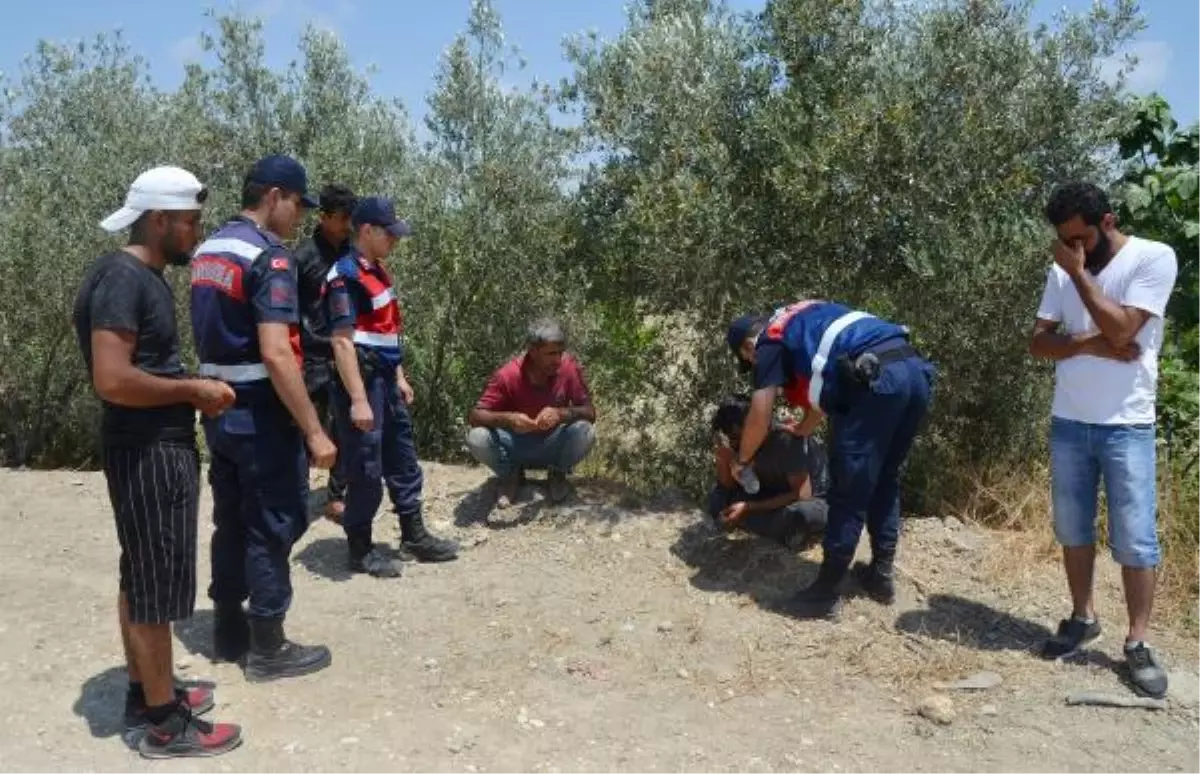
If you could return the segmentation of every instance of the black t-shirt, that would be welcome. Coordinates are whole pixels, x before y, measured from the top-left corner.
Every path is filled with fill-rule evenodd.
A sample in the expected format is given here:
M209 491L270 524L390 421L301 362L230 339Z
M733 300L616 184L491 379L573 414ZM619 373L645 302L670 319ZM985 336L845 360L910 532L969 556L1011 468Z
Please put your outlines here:
M75 301L73 318L79 345L90 376L93 368L91 335L94 330L109 330L133 333L136 337L133 364L144 372L163 377L182 377L186 374L180 358L175 304L172 291L162 274L127 252L117 250L96 260L84 278ZM138 445L161 440L195 440L195 409L189 404L139 408L120 406L104 402L102 437L106 445Z
M774 495L790 490L789 475L808 474L813 497L824 498L829 488L827 456L822 443L815 437L800 437L778 427L771 430L754 458L754 470L759 479L762 492Z
M348 241L338 245L331 244L318 225L314 230L312 237L301 242L294 251L298 272L298 287L302 310L301 329L304 358L308 362L323 363L333 358L329 334L329 327L323 304L322 289L329 271L338 258L350 248Z

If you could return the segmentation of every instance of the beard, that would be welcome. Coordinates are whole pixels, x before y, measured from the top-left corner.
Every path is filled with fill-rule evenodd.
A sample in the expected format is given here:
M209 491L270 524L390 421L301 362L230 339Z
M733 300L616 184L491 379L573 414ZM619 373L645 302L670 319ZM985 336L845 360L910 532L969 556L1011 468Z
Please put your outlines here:
M1096 246L1093 250L1087 252L1085 256L1085 267L1094 274L1105 266L1111 257L1111 241L1103 230L1099 230L1099 237Z
M161 251L165 260L169 265L176 266L183 266L188 264L191 259L191 253L182 249L176 240L170 237L166 237L161 244Z

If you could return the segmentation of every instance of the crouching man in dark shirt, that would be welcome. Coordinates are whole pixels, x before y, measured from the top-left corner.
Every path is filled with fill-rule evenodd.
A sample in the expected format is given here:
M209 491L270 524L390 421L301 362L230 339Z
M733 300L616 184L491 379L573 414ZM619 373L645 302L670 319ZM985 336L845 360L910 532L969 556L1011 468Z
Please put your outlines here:
M708 512L725 529L743 529L791 548L804 548L818 540L825 528L827 514L828 466L826 454L819 440L794 434L781 424L774 423L753 461L753 469L760 482L759 490L753 494L746 492L736 480L733 471L744 422L750 403L747 396L735 395L724 400L713 416L712 428L718 439L715 449L716 485L709 495Z

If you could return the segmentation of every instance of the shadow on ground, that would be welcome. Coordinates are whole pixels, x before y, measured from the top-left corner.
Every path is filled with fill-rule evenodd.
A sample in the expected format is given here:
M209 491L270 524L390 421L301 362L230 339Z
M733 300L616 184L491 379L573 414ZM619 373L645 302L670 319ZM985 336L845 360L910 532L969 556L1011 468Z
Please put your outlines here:
M984 651L1036 651L1052 633L1046 626L991 607L981 602L947 594L935 594L927 598L927 608L903 612L897 619L895 625L897 630L920 636L929 637Z
M191 618L176 622L173 627L175 636L189 653L213 661L215 657L213 638L213 630L215 618L213 610L209 609L196 609Z
M87 679L81 686L80 693L72 708L75 714L86 721L92 736L101 740L119 736L127 746L135 747L139 738L139 733L125 730L124 719L125 701L129 683L127 669L123 666L113 666ZM202 686L212 689L216 685L210 681L194 680L176 680L179 686Z
M128 683L127 670L122 666L113 666L87 679L81 687L80 695L73 706L73 711L87 722L91 735L96 738L109 738L122 735L124 731L123 716L124 704Z
M494 529L507 529L524 525L545 518L564 523L579 521L612 525L634 518L691 510L696 506L679 492L667 490L652 497L642 499L618 482L599 478L571 477L572 494L563 502L556 504L547 500L544 477L533 475L521 485L517 502L503 511L495 508L498 491L498 481L494 476L479 487L453 494L460 498L454 508L454 524L460 528L481 525Z
M293 559L313 574L335 582L344 582L353 578L353 574L348 567L347 541L344 536L318 538L312 541L294 555ZM377 547L384 553L395 559L399 553L387 546L377 543Z
M732 592L748 596L763 609L784 614L783 601L814 579L818 566L815 561L770 541L742 533L725 534L706 517L684 528L671 548L671 552L695 571L689 582L699 590L714 592Z

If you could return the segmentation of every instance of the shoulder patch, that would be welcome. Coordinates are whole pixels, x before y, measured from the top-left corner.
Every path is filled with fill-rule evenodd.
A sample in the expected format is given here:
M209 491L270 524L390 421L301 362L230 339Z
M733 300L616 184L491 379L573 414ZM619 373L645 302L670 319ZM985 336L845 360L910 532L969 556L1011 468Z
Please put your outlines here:
M287 258L282 256L272 257L270 264L270 269L276 271L286 271L289 267L289 263Z
M269 289L270 304L280 306L290 304L292 296L290 289L285 285L272 283Z
M347 317L352 315L350 300L349 296L344 293L338 293L331 296L331 301L332 313L334 317Z

